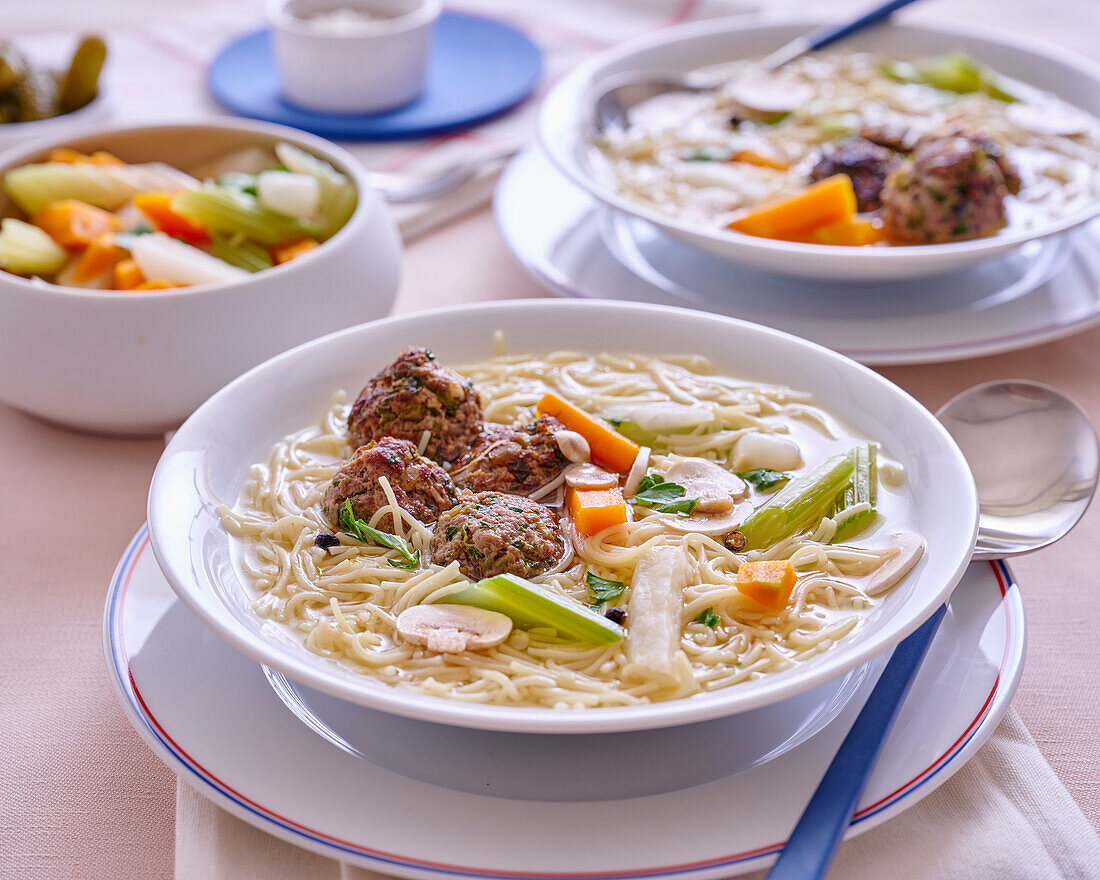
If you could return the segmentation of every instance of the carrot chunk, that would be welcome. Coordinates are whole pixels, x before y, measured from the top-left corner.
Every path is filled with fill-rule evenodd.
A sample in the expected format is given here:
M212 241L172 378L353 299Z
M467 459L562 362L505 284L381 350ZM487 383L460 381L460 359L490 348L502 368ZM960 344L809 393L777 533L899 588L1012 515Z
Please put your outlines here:
M133 197L133 203L150 221L156 229L170 236L182 239L193 244L203 243L209 241L209 234L205 228L172 210L171 202L176 193L168 192L146 192Z
M318 247L320 243L315 239L308 237L285 244L277 246L271 249L271 254L273 261L277 264L282 264Z
M84 163L89 161L89 157L79 151L69 148L54 148L48 154L47 161L52 162L70 164Z
M620 473L629 471L639 453L639 446L606 424L552 393L546 393L538 403L536 409L538 414L553 416L567 428L583 436L589 443L592 460L607 468Z
M134 291L146 291L159 290L182 287L188 285L182 285L174 283L162 278L158 278L141 282L131 289Z
M71 276L74 283L83 284L88 282L110 270L123 253L123 249L115 243L113 235L107 234L88 245L76 262Z
M116 263L114 269L114 289L123 290L130 290L135 288L146 280L135 260L131 258L125 258Z
M102 209L74 199L67 199L47 204L31 217L31 222L49 234L58 244L71 249L79 249L87 246L106 234L118 231L122 228L122 221L118 216Z
M789 163L783 161L774 157L769 156L750 150L742 150L735 153L731 156L730 161L742 163L777 170L786 170L790 167Z
M886 240L886 234L881 222L868 217L856 215L848 220L844 220L818 227L800 236L792 236L790 240L799 242L842 246L860 246L876 244Z
M734 584L742 594L768 609L778 611L786 606L796 581L796 574L789 560L770 560L744 563L739 570Z
M625 523L627 519L626 504L620 487L596 490L577 489L570 487L567 492L567 506L577 530L584 535L593 535L611 526Z
M728 224L729 228L746 234L773 239L786 239L806 233L818 227L851 219L856 212L856 200L851 180L847 175L838 174L811 185L794 194L751 209Z

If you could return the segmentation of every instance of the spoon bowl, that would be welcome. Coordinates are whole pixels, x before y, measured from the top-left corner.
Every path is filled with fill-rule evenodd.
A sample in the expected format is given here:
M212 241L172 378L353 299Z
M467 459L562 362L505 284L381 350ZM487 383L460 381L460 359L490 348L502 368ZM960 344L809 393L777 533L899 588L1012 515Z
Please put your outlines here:
M979 532L974 559L985 560L1013 556L1037 550L1063 537L1081 517L1093 496L1100 467L1100 454L1096 434L1087 416L1076 403L1048 385L1022 380L1006 380L976 385L947 402L936 415L959 445L971 467L977 485L980 509Z

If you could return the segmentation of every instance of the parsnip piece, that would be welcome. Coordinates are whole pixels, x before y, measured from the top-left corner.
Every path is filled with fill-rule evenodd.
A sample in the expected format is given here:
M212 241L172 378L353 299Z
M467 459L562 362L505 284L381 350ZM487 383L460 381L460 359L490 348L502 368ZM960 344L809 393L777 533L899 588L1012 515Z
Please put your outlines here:
M644 552L637 563L631 583L631 592L627 610L628 630L626 641L627 660L639 672L661 678L675 677L674 659L680 651L682 594L691 573L682 549L674 546L658 546Z

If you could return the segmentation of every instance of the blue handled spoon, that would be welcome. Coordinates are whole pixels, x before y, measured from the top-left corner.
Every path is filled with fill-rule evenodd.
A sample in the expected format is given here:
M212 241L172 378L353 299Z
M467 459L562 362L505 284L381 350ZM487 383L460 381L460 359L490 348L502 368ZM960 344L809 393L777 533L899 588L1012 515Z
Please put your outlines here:
M597 133L612 125L624 123L630 108L638 103L668 92L706 92L714 89L714 84L697 82L691 74L683 75L647 72L625 74L611 79L603 84L603 91L594 102L594 120ZM917 0L890 0L849 21L824 26L798 37L776 50L754 65L755 74L760 75L771 73L806 53L819 49L886 19L894 12Z
M980 509L978 539L972 559L987 560L1014 556L1043 548L1063 537L1082 517L1096 488L1100 463L1096 431L1076 403L1049 386L1018 379L974 386L946 403L936 415L959 445L971 467L977 485ZM821 880L825 877L895 718L947 610L943 605L915 632L899 644L765 880Z

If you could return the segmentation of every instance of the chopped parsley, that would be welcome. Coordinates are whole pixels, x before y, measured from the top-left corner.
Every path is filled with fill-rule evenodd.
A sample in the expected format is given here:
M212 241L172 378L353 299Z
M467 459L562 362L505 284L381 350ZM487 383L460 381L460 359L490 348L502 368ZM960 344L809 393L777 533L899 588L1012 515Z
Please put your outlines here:
M686 516L691 514L698 502L696 498L685 498L685 489L681 485L665 481L663 477L657 474L650 474L642 478L635 493L631 499L631 503L652 507L659 512Z
M791 478L788 474L765 468L759 468L736 473L736 475L761 491L766 491L787 482Z
M729 148L714 146L704 146L683 155L680 158L685 161L727 161L731 158L732 152Z
M713 608L707 608L696 617L695 621L713 629L719 625L721 621L719 615L715 612Z
M589 572L586 576L586 581L592 605L596 607L619 598L625 590L625 583L604 578Z
M414 549L402 538L373 528L365 521L357 517L353 510L350 499L346 499L340 509L339 516L339 524L343 532L363 543L373 543L397 551L404 561L392 559L387 560L391 566L407 570L416 569L420 563L420 552Z

